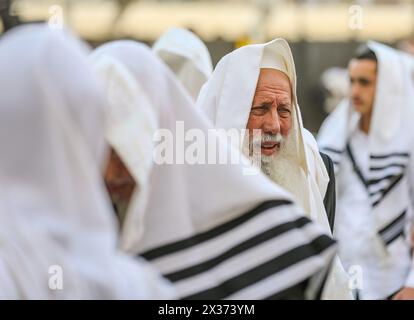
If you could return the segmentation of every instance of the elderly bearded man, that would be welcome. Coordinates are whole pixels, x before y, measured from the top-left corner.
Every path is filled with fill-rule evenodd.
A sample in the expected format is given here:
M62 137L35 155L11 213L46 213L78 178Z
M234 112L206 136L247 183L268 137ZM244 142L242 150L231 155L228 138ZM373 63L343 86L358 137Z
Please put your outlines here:
M219 62L212 76L200 93L197 104L213 122L216 128L225 129L248 129L242 147L242 152L250 158L255 145L260 144L261 169L271 180L290 192L304 209L306 214L329 231L330 227L324 205L324 198L330 183L330 191L334 192L334 182L329 176L315 141L311 134L303 128L296 93L296 73L290 49L286 41L282 39L277 39L266 44L245 46L230 53ZM352 297L348 288L348 278L337 258L322 297L326 299L347 299ZM333 172L332 162L325 158L329 170ZM331 201L330 206L333 218L334 205ZM260 138L254 133L260 131ZM333 193L331 200L335 198Z

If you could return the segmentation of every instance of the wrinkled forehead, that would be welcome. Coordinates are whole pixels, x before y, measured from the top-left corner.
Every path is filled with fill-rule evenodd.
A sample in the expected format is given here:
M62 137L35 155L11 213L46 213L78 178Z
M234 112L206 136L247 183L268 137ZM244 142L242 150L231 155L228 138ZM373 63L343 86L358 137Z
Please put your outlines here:
M258 99L260 96L263 98L267 96L270 97L276 94L278 100L282 99L284 103L291 104L293 100L292 86L289 78L286 73L279 70L268 68L260 68L260 71L256 87L255 95L254 100Z
M277 86L284 90L291 92L292 88L292 85L290 80L287 74L279 70L270 68L260 68L259 73L257 84L264 83L269 84L267 85Z

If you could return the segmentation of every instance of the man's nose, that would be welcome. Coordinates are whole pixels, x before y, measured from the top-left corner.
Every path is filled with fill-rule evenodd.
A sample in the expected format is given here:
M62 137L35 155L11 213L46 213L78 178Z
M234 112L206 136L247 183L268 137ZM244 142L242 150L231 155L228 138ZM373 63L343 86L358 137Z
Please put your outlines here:
M263 126L263 131L266 133L276 135L274 134L280 133L281 128L280 123L280 119L278 114L276 108L273 108L267 112Z
M357 84L353 84L352 86L351 84L351 97L355 97L359 96L359 91L360 93L359 86Z

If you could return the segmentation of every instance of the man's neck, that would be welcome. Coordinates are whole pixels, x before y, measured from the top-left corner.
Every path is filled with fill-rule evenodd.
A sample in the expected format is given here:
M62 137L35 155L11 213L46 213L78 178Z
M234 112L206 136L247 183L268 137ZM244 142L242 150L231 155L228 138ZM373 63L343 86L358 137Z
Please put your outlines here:
M360 130L364 132L366 134L370 133L369 132L371 121L371 113L364 113L366 114L362 114L360 119L359 126Z

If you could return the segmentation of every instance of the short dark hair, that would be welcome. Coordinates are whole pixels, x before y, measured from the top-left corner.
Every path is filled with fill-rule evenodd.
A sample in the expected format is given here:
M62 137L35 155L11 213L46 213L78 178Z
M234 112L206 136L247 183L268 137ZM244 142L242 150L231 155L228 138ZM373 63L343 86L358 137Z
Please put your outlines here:
M358 47L354 54L353 59L361 60L366 59L371 60L377 62L377 58L374 51L373 51L365 44Z

